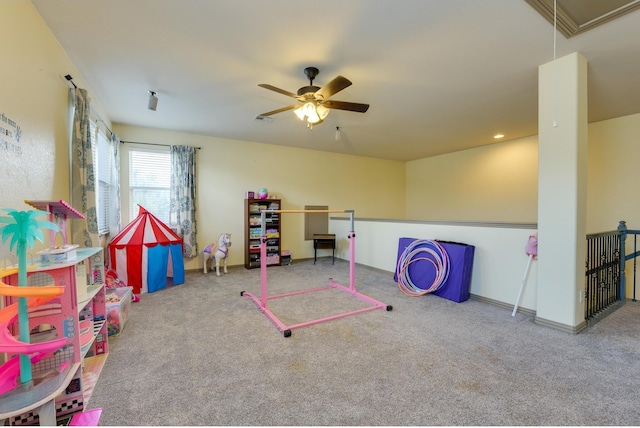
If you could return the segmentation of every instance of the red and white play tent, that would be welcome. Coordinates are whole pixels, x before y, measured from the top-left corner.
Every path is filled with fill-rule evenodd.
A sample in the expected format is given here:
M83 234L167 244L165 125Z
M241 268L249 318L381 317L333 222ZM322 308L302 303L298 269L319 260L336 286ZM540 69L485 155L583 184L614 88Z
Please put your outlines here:
M173 285L184 284L184 262L182 254L182 239L165 224L141 206L137 217L112 239L108 246L110 258L110 267L117 275L119 279L129 286L133 287L133 293L153 292L167 287L167 277L173 277Z

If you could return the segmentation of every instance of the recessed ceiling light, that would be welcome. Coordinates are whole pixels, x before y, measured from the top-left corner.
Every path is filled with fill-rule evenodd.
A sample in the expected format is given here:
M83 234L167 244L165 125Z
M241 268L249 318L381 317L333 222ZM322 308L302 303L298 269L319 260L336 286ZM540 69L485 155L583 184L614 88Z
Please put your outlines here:
M504 134L496 134L495 136L494 134L494 139L499 139L504 138Z

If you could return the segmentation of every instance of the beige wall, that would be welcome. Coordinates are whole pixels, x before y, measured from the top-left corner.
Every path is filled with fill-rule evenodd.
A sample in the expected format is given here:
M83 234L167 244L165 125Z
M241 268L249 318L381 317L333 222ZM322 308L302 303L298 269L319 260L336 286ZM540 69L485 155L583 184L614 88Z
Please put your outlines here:
M533 136L464 151L407 162L406 169L407 219L429 220L517 222L537 223L538 161L538 136ZM587 233L615 230L620 220L625 220L630 229L640 229L640 202L636 190L640 175L636 163L640 156L640 114L588 124L588 137Z
M537 208L538 150L536 136L516 140L409 162L406 165L407 218L422 220L474 221L503 222L537 222Z
M68 130L67 123L68 93L67 86L61 78L64 73L74 73L74 68L43 24L30 2L8 0L0 3L0 36L3 42L0 46L3 63L0 82L0 115L17 123L23 133L19 140L1 134L0 155L0 174L2 181L0 188L0 208L10 207L20 210L30 209L22 200L31 199L68 198L69 191L68 176ZM15 129L3 121L0 125L11 132Z
M79 87L86 87L79 73L62 50L28 0L1 0L0 5L0 55L3 59L0 74L0 126L12 133L19 127L22 136L0 134L0 208L12 208L22 211L32 210L23 200L69 200L69 165L68 86L63 76L71 74ZM8 250L8 246L0 245L0 259ZM45 244L37 242L35 248L40 250ZM95 99L94 105L99 109L99 105Z
M640 194L637 187L640 182L640 171L637 166L640 155L640 114L628 116L590 124L589 129L587 203L587 233L593 233L614 230L620 220L626 220L628 228L636 230L640 229Z
M123 141L168 144L178 144L202 147L198 152L198 232L200 249L224 232L232 232L233 243L229 256L229 265L244 264L244 199L247 190L257 192L261 186L281 198L283 209L303 209L305 205L327 205L331 209L353 209L359 217L404 218L405 163L317 151L210 137L116 124L113 129ZM313 257L312 243L304 240L304 216L300 214L283 214L282 221L283 225L282 236L283 248L291 251L294 259ZM122 175L126 176L129 143L122 146ZM127 181L123 176L121 198L128 201ZM202 264L201 260L189 260L185 267L194 270ZM127 221L127 207L123 207L123 223Z

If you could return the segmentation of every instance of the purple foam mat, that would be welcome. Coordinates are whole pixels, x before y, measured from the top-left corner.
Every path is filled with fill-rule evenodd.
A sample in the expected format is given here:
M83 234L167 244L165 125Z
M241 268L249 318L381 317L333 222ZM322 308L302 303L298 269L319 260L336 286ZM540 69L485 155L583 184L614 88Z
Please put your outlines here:
M445 241L437 241L445 250L449 256L450 270L448 278L438 290L430 294L433 294L459 303L468 300L471 280L475 247L467 244ZM436 275L435 266L430 262L426 260L417 260L410 264L408 268L408 274L414 284L419 288L426 290L432 285ZM396 266L406 248L417 239L404 237L399 239L398 252L397 257ZM428 257L427 253L421 253L418 257ZM394 281L398 281L397 271L394 276Z

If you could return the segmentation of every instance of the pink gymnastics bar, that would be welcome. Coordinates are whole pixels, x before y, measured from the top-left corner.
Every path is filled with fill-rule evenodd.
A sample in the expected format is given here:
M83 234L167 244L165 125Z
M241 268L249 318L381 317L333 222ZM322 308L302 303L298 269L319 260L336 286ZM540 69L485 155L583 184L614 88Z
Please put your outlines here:
M355 247L354 210L262 210L261 215L261 242L260 246L261 254L261 295L257 296L245 291L241 291L241 296L250 298L261 311L276 327L285 337L291 337L291 330L341 318L378 309L392 310L392 306L381 302L358 292L355 287ZM266 216L266 212L273 213L346 213L350 213L350 231L348 235L350 250L350 260L349 287L345 286L336 282L330 277L328 286L314 288L269 296L267 290L267 260ZM269 309L267 304L269 300L307 293L321 291L330 289L337 289L353 296L371 306L356 310L292 325L286 325Z

